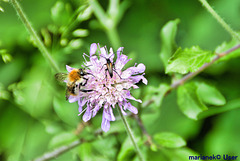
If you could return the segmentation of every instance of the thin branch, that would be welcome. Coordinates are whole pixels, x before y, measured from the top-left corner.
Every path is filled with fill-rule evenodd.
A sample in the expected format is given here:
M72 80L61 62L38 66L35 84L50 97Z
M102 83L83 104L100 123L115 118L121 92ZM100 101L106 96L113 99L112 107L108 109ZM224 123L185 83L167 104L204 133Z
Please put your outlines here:
M206 0L199 0L202 4L214 18L218 21L227 32L229 32L230 35L235 38L239 41L240 41L240 35L231 28L218 14L209 4Z
M18 2L17 0L10 0L10 1L22 22L29 33L34 39L36 44L38 48L41 52L44 58L49 62L53 69L57 72L61 71L60 70L57 64L54 60L51 55L48 51L46 47L44 45L40 38L37 34L35 30L28 19L22 8Z
M230 49L222 53L216 55L216 56L211 62L207 63L206 63L200 67L197 71L190 73L186 75L181 79L177 81L172 84L170 90L165 94L168 94L171 90L176 88L180 85L184 84L187 81L191 79L200 73L211 65L218 60L223 57L240 48L240 44L237 45Z
M133 116L136 120L144 135L147 137L147 141L148 145L152 146L151 145L153 144L151 135L149 135L149 134L144 126L142 121L140 117L137 115L133 115Z
M132 142L138 156L140 161L144 161L144 159L140 150L137 144L136 140L130 127L125 117L122 113L120 108L118 105L117 110L118 108L118 113L119 113L123 122L127 132Z
M80 140L76 140L78 141L75 141L69 144L70 145L65 145L58 148L50 152L48 152L37 158L31 161L47 161L51 159L55 158L60 155L67 151L68 151L74 148L84 142Z

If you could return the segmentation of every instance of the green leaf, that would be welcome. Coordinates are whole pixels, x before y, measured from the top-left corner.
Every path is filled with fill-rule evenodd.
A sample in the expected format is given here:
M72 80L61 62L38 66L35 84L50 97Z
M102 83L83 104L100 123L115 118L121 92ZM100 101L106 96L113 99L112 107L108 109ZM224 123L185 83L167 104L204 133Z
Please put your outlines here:
M185 74L189 72L194 72L200 68L203 64L210 62L213 58L215 56L213 52L209 51L205 51L201 49L197 46L194 46L190 48L191 49L185 48L183 51L180 47L174 54L171 58L170 57L169 63L166 69L166 73L175 72L183 74Z
M171 149L167 150L170 161L186 161L186 157L188 161L189 157L190 156L195 156L199 155L199 154L193 151L193 150L186 147L182 147L184 148Z
M160 57L166 69L167 63L168 65L168 60L171 56L176 48L175 38L177 30L177 25L178 25L180 21L179 19L169 21L167 24L166 23L163 27L160 33L161 43L161 48Z
M60 133L54 136L51 140L49 144L49 148L51 149L61 146L69 144L75 140L77 140L78 139L76 135L71 132L62 132L64 133Z
M145 99L146 101L144 101L143 106L144 108L149 102L147 101L151 100L153 101L156 107L159 107L162 103L162 99L163 101L164 96L166 93L170 88L171 87L167 84L160 84L158 88L157 86L157 88L152 86L148 87L147 95L146 95Z
M215 51L218 55L219 54L226 51L235 46L239 44L239 41L235 40L237 39L232 39L232 40L228 42L224 42L219 46L215 49ZM219 61L224 61L235 58L240 56L240 49L238 49L225 56L219 59Z
M224 97L218 90L218 89L213 86L210 85L205 83L199 83L197 86L197 93L202 101L207 104L219 106L226 104L226 101Z
M124 161L129 159L126 158L130 158L129 157L134 155L135 154L133 145L132 145L131 141L127 136L127 138L122 145L120 150L118 154L117 160L120 161Z
M0 5L0 12L4 12L4 10Z
M72 104L65 100L64 96L62 99L56 98L54 98L53 102L53 106L55 111L61 120L62 120L66 123L72 126L72 127L76 127L80 119L80 117L78 115L78 107L77 103L72 103Z
M174 133L166 132L160 132L162 133L158 133L154 135L154 138L156 142L160 145L164 147L171 148L177 148L182 147L186 145L186 141L180 136Z
M193 119L197 120L197 116L203 111L207 110L207 107L202 103L197 94L197 88L195 84L193 83L188 83L183 85L178 88L177 93L178 97L177 102L181 111L188 117L192 119Z
M203 119L211 116L219 114L230 111L235 110L240 108L240 100L239 98L237 99L231 100L227 102L227 104L219 108L220 107L213 107L208 110L203 112L199 115L198 116L199 119Z
M78 149L79 149L79 157L82 159L80 160L86 161L84 160L89 161L94 161L93 154L93 145L90 143L86 143L88 142L81 144Z
M99 138L92 143L93 146L95 151L99 154L104 154L105 158L109 158L109 160L115 160L119 150L118 146L119 142L118 142L119 140L114 135L110 135L108 136L103 138ZM110 149L112 150L109 150Z

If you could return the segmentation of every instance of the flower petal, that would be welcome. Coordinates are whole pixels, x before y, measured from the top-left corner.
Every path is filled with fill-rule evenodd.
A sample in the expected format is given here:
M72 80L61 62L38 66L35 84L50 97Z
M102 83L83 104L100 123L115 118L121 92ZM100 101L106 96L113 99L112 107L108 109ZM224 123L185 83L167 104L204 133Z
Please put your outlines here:
M135 75L141 73L143 73L144 72L146 67L145 66L145 65L141 63L136 67L131 67L127 68L124 72L123 70L121 77L122 75L122 78L127 78L131 76L131 75Z
M107 120L111 121L115 121L115 118L111 107L110 106L107 108L104 107L103 112L103 118L104 116Z
M124 47L120 47L119 49L118 47L117 54L117 58L121 56L120 55L123 51Z
M125 102L124 105L124 109L126 110L127 109L131 112L135 114L139 113L138 112L138 109L135 107L129 102Z
M68 99L69 103L72 103L78 101L78 97L76 96L74 96L70 95Z
M118 103L119 107L120 108L123 115L127 115L127 113L123 110L122 105L121 103Z
M66 65L66 68L68 72L70 72L75 68L69 67L71 66Z
M130 91L127 91L126 96L125 97L132 100L136 101L140 103L141 103L143 102L139 99L135 99L130 93Z
M82 99L81 100L81 96L78 101L79 109L78 109L80 113L82 112L82 108L85 104L87 101L88 100L84 98Z
M142 75L135 75L137 76L132 76L129 78L135 82L133 83L138 83L141 79L143 83L146 84L148 83L147 79Z
M92 117L96 117L95 116L99 110L100 108L101 107L97 104L96 104L94 109L92 111Z
M87 109L83 116L83 118L82 118L84 122L86 122L91 119L91 111L89 106L85 108L87 108Z
M106 52L106 47L101 47L100 50L101 54L100 55L105 58L108 58L107 51Z
M97 48L97 44L96 43L92 43L90 47L90 57L96 53Z
M129 58L125 55L123 54L118 57L117 58L115 64L115 69L118 70L122 70L122 69L128 61L132 60L131 59L127 59Z
M104 117L102 117L102 120L101 127L104 132L107 132L110 128L110 121L108 120Z
M143 73L144 72L146 68L144 64L140 63L141 64L138 64L137 68L136 66L137 70L136 72L139 73Z

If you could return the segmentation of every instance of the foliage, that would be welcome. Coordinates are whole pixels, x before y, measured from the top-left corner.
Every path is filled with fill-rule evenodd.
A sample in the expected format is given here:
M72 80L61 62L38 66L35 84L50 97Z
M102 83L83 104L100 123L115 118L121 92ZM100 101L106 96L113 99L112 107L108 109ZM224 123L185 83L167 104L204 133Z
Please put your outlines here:
M239 124L240 90L239 63L240 49L235 50L219 59L206 70L192 79L184 79L187 74L198 71L201 66L212 61L217 54L221 54L239 44L239 40L230 37L202 6L198 1L138 1L128 0L121 1L73 0L33 1L19 1L31 23L53 59L64 73L66 64L77 68L81 67L83 60L82 53L89 53L89 45L94 42L114 48L124 46L124 53L135 62L140 62L146 65L145 75L149 82L146 87L140 84L140 89L132 94L143 101L142 105L135 102L134 106L138 108L140 121L128 114L127 119L136 137L137 142L144 159L153 161L157 160L184 161L191 155L200 155L223 154L236 155L240 154L239 141ZM101 114L85 124L82 120L82 116L78 116L78 105L74 103L71 104L65 100L65 87L55 81L54 76L56 72L49 64L47 59L41 55L33 36L28 34L9 1L0 1L0 53L1 57L0 66L0 160L31 160L49 151L60 148L80 139L82 144L53 158L58 161L71 160L97 160L101 161L114 160L134 161L139 159L116 110L114 112L116 119L107 133L101 132ZM238 12L239 0L221 0L214 2L214 7L233 28L239 29ZM180 81L177 87L172 85Z

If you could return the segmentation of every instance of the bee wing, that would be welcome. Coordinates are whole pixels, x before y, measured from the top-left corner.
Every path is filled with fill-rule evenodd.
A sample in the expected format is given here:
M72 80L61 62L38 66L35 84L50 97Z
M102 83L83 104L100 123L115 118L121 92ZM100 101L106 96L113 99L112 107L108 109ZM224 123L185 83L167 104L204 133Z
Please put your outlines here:
M55 74L56 81L57 80L60 82L65 82L67 79L68 74L66 73L59 73Z

